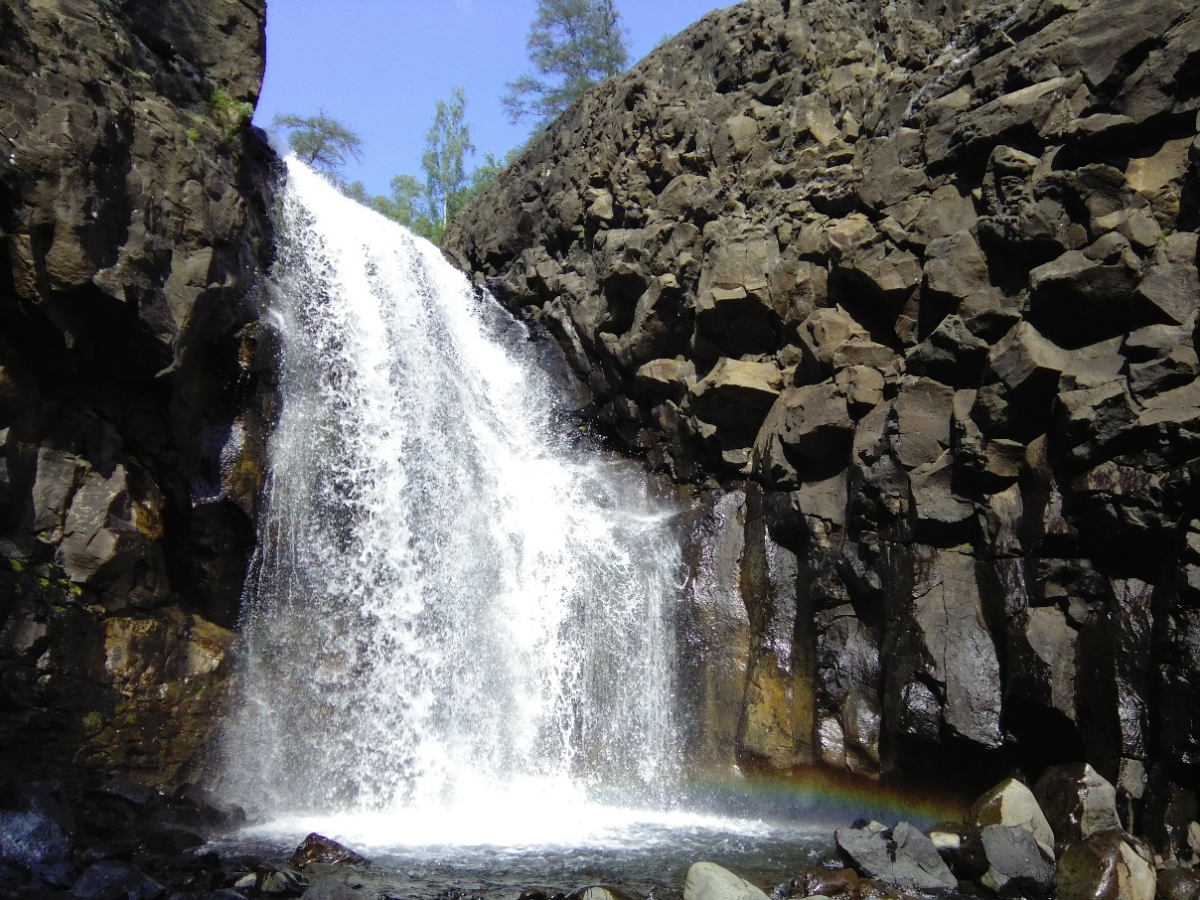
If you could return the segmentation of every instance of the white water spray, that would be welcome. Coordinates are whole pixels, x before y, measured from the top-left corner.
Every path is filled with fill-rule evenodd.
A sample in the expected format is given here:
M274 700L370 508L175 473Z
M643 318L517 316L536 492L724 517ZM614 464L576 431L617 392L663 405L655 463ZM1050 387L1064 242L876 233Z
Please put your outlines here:
M648 497L644 479L553 438L554 393L544 375L505 343L504 333L525 335L489 298L480 299L433 246L343 196L292 159L279 215L278 297L274 311L282 337L281 415L270 445L265 511L245 597L243 665L224 749L226 790L268 813L463 809L500 795L565 799L600 785L632 785L634 794L668 783L675 770L671 605L677 589L679 550L667 524L671 511Z

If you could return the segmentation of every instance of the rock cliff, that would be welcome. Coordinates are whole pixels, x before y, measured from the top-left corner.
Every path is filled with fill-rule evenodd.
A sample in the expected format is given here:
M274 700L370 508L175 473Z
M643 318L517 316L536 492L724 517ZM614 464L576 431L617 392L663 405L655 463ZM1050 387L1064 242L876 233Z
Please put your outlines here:
M1169 850L1195 815L1200 775L1200 395L1196 342L1200 208L1200 9L1186 0L1001 0L989 3L751 0L708 17L572 107L451 227L447 242L455 257L512 310L549 326L594 396L588 414L627 449L691 489L695 534L705 535L688 614L695 647L717 630L737 638L682 672L696 702L695 753L780 771L812 763L861 774L986 780L1017 764L1032 778L1050 764L1085 759L1116 785L1122 818Z
M0 487L0 750L6 774L125 773L162 785L192 776L197 754L216 722L247 556L252 547L264 438L271 416L271 384L261 360L259 276L273 251L264 198L270 150L248 127L264 64L265 0L47 0L37 3L0 1Z

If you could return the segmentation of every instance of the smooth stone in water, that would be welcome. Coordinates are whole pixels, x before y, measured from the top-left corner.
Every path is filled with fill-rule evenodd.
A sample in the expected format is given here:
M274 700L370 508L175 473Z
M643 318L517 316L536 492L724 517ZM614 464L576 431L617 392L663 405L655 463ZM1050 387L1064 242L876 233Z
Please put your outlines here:
M289 866L302 871L306 866L316 863L331 865L369 865L369 860L356 852L333 840L316 833L310 833L296 849L289 861Z
M770 900L762 890L728 870L714 863L708 862L697 862L690 867L686 879L683 896L685 900Z
M935 847L948 864L952 865L962 847L963 842L962 827L960 823L941 823L925 832Z

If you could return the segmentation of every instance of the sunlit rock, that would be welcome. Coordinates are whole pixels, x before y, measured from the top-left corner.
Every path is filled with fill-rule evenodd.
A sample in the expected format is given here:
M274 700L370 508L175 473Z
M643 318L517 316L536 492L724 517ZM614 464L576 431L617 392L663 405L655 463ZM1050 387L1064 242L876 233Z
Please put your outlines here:
M731 872L713 863L707 862L698 862L689 867L683 892L684 900L767 900L767 895L760 889Z

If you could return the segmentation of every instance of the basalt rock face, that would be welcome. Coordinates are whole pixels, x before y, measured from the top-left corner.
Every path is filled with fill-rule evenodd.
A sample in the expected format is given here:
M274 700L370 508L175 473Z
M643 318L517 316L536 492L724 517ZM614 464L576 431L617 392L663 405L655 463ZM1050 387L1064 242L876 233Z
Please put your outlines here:
M0 3L0 316L0 695L0 751L8 774L126 773L161 786L194 776L197 753L214 728L228 665L233 623L254 530L264 439L271 417L270 354L258 334L259 279L272 251L265 202L270 152L247 125L264 69L264 0L100 0L51 0Z
M783 620L747 601L740 618L727 610L736 647L696 692L724 689L733 711L700 696L697 708L722 726L728 756L773 770L812 763L863 773L988 779L1017 763L1033 779L1049 764L1085 760L1116 785L1122 820L1171 848L1195 814L1200 775L1200 546L1197 226L1200 222L1200 10L1184 0L1040 0L978 4L753 0L711 15L574 106L453 225L446 242L464 266L511 308L552 328L595 397L590 412L626 447L681 482L726 495L697 520L709 533L742 516L730 590L772 582L767 568L750 560L750 538L796 557Z

